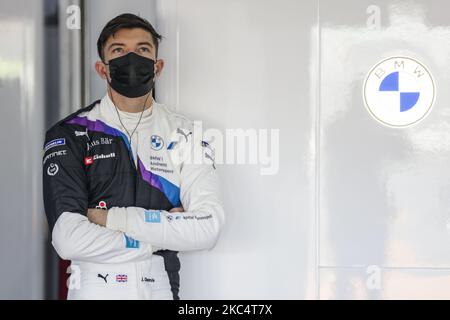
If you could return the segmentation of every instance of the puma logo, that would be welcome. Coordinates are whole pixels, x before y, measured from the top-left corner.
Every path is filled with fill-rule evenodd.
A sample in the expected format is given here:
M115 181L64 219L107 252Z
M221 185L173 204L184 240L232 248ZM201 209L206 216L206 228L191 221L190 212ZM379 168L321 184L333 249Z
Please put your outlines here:
M107 278L109 274L107 274L104 276L100 274L98 274L97 277L102 278L105 282L106 284L107 282Z
M76 131L74 132L77 137L81 136L85 136L89 139L90 139L89 137L87 128L86 127L86 131Z
M177 128L177 133L183 135L185 137L186 143L188 140L188 136L192 134L192 132L190 132L187 134L183 133L185 132L179 128Z

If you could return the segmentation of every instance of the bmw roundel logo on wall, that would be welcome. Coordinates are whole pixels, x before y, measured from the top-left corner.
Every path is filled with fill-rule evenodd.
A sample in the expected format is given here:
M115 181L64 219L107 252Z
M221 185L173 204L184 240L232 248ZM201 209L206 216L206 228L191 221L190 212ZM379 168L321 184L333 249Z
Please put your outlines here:
M156 135L152 135L151 138L151 148L155 150L160 150L164 146L164 142L162 138L160 136Z
M416 124L425 118L429 113L434 103L436 91L435 83L431 74L426 66L420 62L412 58L408 57L397 56L385 59L375 65L368 74L364 82L363 93L365 105L370 114L379 122L384 125L398 128L410 126Z

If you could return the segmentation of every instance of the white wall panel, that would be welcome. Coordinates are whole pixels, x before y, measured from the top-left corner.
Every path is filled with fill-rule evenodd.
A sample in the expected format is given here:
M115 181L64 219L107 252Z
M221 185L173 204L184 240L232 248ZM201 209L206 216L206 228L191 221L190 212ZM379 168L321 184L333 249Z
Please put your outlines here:
M0 209L2 222L0 224L0 270L2 274L2 282L0 288L0 299L38 299L43 298L44 251L43 247L46 227L45 216L43 212L41 185L41 152L44 135L43 120L44 111L43 104L43 63L42 42L43 26L42 1L31 2L20 0L13 2L0 1L0 43L0 89L1 113L0 140L3 150L0 166L1 189L0 194Z
M354 299L358 300L377 299L443 299L448 300L450 295L450 271L447 269L442 269L422 268L418 269L410 268L384 268L379 270L379 279L375 281L371 280L372 270L365 268L322 268L320 274L320 299Z
M423 297L450 297L450 291L443 285L435 286L443 274L445 283L450 264L449 229L450 189L448 163L450 158L449 133L450 114L448 110L450 95L447 89L449 82L450 31L448 19L444 19L441 12L449 4L444 1L334 1L320 0L320 60L321 64L320 103L320 266L327 269L321 273L320 296L325 298L368 297L364 287L353 270L348 268L365 268L370 265L399 269L386 271L389 281L382 284L380 298ZM362 93L365 76L378 61L396 55L413 57L426 65L434 77L437 89L437 98L429 116L416 125L401 129L383 126L372 118L365 108ZM377 4L380 15L380 26L373 26L367 8ZM426 285L436 288L438 292L420 291ZM428 268L445 268L441 271L429 271ZM410 273L409 268L420 269Z
M217 246L212 252L182 253L181 296L186 299L250 298L269 299L298 299L315 296L314 216L314 111L312 107L310 77L312 30L316 21L317 6L313 0L308 3L297 1L218 1L191 0L187 1L158 1L161 15L157 17L169 32L168 46L162 43L161 57L167 56L171 75L177 75L177 81L165 82L161 87L160 96L172 104L179 103L178 110L194 120L204 120L204 128L217 128L223 133L228 129L279 129L279 171L273 175L261 175L261 165L241 164L219 164L218 169L222 182L227 222ZM167 19L177 25L167 26Z

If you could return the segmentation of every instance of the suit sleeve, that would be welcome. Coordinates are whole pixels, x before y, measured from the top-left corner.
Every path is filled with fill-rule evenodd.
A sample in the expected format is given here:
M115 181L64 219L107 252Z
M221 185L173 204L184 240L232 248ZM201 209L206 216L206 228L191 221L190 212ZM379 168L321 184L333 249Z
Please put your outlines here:
M86 217L88 206L88 194L86 173L83 165L84 153L84 140L80 142L75 140L75 134L66 128L59 126L53 128L47 132L44 146L43 167L43 187L45 211L52 236L52 243L60 257L67 260L72 260L102 263L118 263L142 260L150 258L152 253L151 245L142 243L129 237L122 232L110 230L92 223Z
M196 142L192 138L186 146L191 149L189 159L183 162L181 167L180 200L186 212L171 213L163 210L148 210L136 207L112 208L108 211L107 224L108 228L125 232L134 238L151 244L156 247L177 251L183 251L211 249L215 246L225 219L219 187L219 181L214 162L211 146L200 140ZM193 156L197 151L199 161L194 161Z

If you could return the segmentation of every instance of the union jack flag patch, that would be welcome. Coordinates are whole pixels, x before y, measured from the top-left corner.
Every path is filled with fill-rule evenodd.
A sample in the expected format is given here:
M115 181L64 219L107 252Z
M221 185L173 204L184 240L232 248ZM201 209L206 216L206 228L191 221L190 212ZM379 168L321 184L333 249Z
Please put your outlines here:
M128 278L127 280L127 275L125 274L120 274L116 275L116 282L127 282Z

